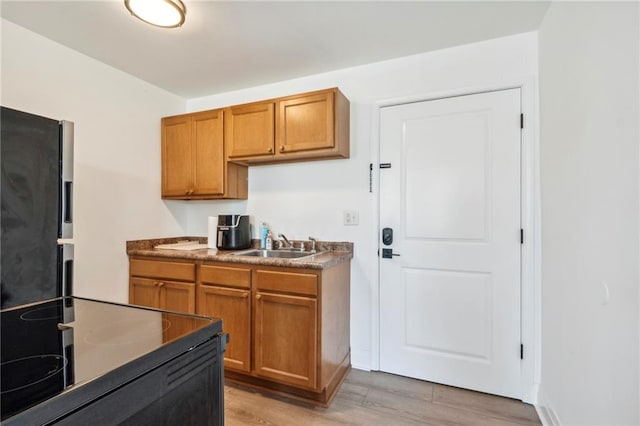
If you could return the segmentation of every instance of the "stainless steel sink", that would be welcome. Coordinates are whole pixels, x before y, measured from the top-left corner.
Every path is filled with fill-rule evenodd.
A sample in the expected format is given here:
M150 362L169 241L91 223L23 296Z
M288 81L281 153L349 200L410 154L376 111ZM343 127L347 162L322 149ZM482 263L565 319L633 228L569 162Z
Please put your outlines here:
M310 256L318 253L307 251L281 250L273 250L257 249L247 251L234 253L231 255L240 256L260 257L267 258L275 258L296 259Z

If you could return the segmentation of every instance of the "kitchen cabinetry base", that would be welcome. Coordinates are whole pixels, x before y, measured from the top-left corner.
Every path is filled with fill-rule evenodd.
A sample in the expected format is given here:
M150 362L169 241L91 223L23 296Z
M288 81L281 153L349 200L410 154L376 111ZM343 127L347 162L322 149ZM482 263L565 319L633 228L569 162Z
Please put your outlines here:
M350 352L341 364L337 368L333 377L326 387L319 392L315 392L281 384L260 378L239 373L229 369L225 369L225 382L239 385L270 394L292 399L323 407L329 407L334 398L351 369L350 356Z

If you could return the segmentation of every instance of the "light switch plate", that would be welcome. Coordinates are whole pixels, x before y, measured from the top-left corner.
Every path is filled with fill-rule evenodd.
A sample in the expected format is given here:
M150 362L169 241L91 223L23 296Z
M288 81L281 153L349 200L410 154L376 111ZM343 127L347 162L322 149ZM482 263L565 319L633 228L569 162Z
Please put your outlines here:
M356 210L346 210L344 211L343 212L343 222L345 226L351 226L358 225L359 223L359 212Z

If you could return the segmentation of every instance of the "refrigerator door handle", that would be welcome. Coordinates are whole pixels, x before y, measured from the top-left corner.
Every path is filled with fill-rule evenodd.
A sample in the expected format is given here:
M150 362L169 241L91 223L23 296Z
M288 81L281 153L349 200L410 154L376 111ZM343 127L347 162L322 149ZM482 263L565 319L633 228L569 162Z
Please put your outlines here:
M71 244L62 244L62 278L61 282L62 292L61 296L73 296L73 274L74 252L74 246Z
M67 227L69 235L67 236L63 236L60 238L72 238L73 228L73 221L72 212L73 208L72 204L73 194L73 182L69 181L65 181L63 184L63 201L62 205L63 211L62 217L63 231L63 235L64 233L65 225L69 225Z
M73 237L73 190L74 160L73 150L74 142L74 123L69 121L61 121L59 125L60 132L61 156L62 169L61 172L61 192L59 224L59 238L68 239Z

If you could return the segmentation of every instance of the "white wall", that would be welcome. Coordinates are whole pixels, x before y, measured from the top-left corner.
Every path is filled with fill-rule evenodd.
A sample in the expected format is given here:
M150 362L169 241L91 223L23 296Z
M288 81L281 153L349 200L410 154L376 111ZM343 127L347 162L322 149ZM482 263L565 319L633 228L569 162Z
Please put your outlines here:
M640 424L639 401L639 246L639 45L639 22L638 3L577 3L553 2L539 31L540 91L541 126L542 262L542 371L540 402L548 412L551 421L561 424ZM610 297L608 302L604 284L608 286Z
M245 213L254 216L254 223L268 222L276 232L282 232L290 238L304 239L311 235L324 240L351 241L355 243L355 257L352 263L351 322L352 363L357 367L368 369L376 362L375 340L373 323L375 316L374 304L377 300L377 195L368 192L368 166L377 156L376 103L393 99L406 99L458 90L483 88L537 78L537 40L535 32L388 61L239 91L189 100L187 109L194 111L236 104L337 86L351 102L351 159L304 163L249 167L249 197L248 201L200 202L188 204L188 234L206 235L206 216L229 213ZM346 209L359 210L360 226L342 226L342 212Z
M161 202L160 194L160 117L185 111L185 100L33 33L6 20L2 20L1 104L5 106L56 119L75 121L75 180L74 184L75 222L75 291L77 295L119 302L128 302L128 266L124 242L131 239L183 235L186 219L183 204Z

